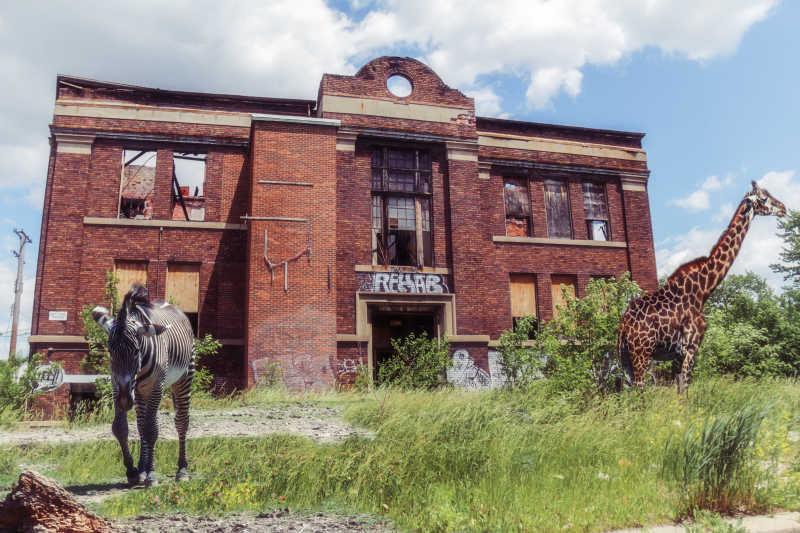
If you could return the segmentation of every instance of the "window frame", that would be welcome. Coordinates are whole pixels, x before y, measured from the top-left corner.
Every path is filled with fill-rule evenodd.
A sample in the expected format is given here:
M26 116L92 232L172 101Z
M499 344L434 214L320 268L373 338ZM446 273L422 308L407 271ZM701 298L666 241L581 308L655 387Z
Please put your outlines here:
M121 165L119 191L117 197L117 219L142 220L154 220L156 182L158 165L158 149L151 147L134 146L136 147L121 146ZM126 188L136 176L126 177L126 168L144 157L145 159L141 162L145 163L135 166L145 168L152 168L153 178L153 185L149 192L141 200L142 204L141 211L133 216L126 216L125 214L128 210L123 207L126 199L123 195ZM151 197L149 207L147 200L148 195ZM128 198L128 201L135 200L137 198ZM147 164L152 160L155 162L151 165ZM148 158L147 155L151 153L153 155ZM138 153L132 156L129 153Z
M599 242L607 242L612 240L612 237L608 199L608 193L606 183L601 181L586 180L582 182L582 188L584 199L584 217L587 235L587 240L596 240ZM605 214L605 218L590 217L586 208L587 198L587 185L600 187ZM603 222L605 225L605 231L606 237L605 241L594 238L594 233L592 230L592 222Z
M371 146L370 153L370 225L373 265L390 266L401 266L421 268L434 265L433 230L434 223L433 208L433 167L431 150L423 147L382 144ZM411 229L391 228L389 215L391 199L412 198L414 207L414 251L415 259L412 264L402 264L393 261L388 248L382 248L379 244L377 236L380 232L382 242L388 243L392 232L411 232ZM389 155L391 151L413 152L413 167L391 167ZM413 183L410 190L402 188L403 181L394 182L401 187L392 187L390 171L397 171L399 175L413 175ZM380 153L380 164L376 164L376 155ZM376 209L380 210L380 218L376 217ZM380 220L380 228L376 227L376 220ZM395 252L395 259L400 255ZM398 243L397 235L394 243ZM378 175L381 181L378 185Z
M504 231L505 235L509 236L508 227L508 219L522 220L526 220L526 232L525 236L529 237L533 235L532 203L530 193L531 189L530 185L531 181L529 176L514 174L503 176L503 196L504 218ZM507 184L513 181L523 182L525 189L525 195L527 210L527 214L521 217L517 216L510 216L508 208Z
M555 239L574 239L574 226L572 218L571 200L570 193L570 183L568 180L550 179L543 180L544 206L548 238ZM549 206L548 197L548 185L558 185L564 188L566 198L565 203L567 212L568 236L556 235L552 235L551 227L552 219Z

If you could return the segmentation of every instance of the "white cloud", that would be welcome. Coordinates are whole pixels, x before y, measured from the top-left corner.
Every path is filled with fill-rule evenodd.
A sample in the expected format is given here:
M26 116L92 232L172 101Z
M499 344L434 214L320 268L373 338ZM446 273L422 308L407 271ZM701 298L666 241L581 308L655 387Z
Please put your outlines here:
M710 208L710 198L708 192L705 190L701 189L696 191L687 196L687 197L671 201L673 204L691 211L702 211Z
M733 176L729 173L725 178L721 179L715 175L710 176L704 180L699 189L691 193L686 197L670 201L670 204L695 212L707 210L711 207L711 197L709 193L717 191L733 183Z
M732 202L728 202L722 205L721 205L717 213L712 218L713 221L718 223L721 222L727 222L732 218L735 208L734 204Z
M503 115L499 95L490 87L482 87L463 91L465 94L475 99L476 112L478 115L490 117L499 117Z
M777 219L773 217L757 217L753 222L740 251L731 269L731 273L743 273L750 270L766 278L774 288L780 288L784 283L781 275L772 273L768 265L778 262L783 243L777 232ZM714 220L717 224L711 228L693 228L685 234L674 236L661 242L656 250L656 258L659 276L668 275L685 262L700 256L707 255L722 233L735 208L731 203L722 208ZM758 182L760 186L768 189L772 195L783 202L790 209L800 209L800 182L795 177L795 170L767 172ZM728 212L722 219L723 211Z

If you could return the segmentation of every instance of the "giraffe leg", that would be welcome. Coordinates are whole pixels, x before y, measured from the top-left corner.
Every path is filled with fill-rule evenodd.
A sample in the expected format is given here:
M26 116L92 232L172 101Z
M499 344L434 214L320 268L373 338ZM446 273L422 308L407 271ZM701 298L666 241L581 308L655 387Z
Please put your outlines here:
M176 411L174 420L179 442L178 468L175 479L179 482L189 478L187 470L188 463L186 459L185 446L185 441L189 423L189 415L190 397L193 374L193 370L191 367L189 372L172 386L172 395L173 401Z
M683 339L680 350L683 357L683 361L681 367L681 371L678 377L678 390L679 394L685 394L688 390L688 386L691 381L692 373L696 359L696 355L705 332L706 326L706 320L700 315L697 319L690 327L685 329Z
M636 347L631 355L631 362L633 369L633 382L636 387L640 388L644 388L645 382L645 377L648 371L651 357L649 352L642 347Z
M149 395L137 395L136 399L137 421L141 441L139 465L139 482L149 486L157 483L154 467L154 450L158 435L157 413L161 398L163 383L155 383Z

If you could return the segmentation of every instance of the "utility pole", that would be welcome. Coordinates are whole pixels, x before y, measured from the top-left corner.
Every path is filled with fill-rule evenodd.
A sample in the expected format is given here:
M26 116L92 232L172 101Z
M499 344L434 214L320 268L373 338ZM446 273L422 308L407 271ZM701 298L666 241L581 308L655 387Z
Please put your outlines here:
M19 251L11 251L17 257L18 263L17 277L15 284L15 296L13 310L12 326L9 353L9 362L13 363L15 357L18 328L20 305L21 296L23 291L23 277L24 255L24 248L26 244L32 242L24 231L15 229L14 231L20 239Z

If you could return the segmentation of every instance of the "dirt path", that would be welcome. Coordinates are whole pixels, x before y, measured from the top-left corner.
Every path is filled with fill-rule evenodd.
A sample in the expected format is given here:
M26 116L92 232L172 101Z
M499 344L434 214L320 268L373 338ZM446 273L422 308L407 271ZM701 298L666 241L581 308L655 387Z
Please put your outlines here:
M191 410L188 438L196 438L214 436L260 436L277 433L294 434L325 442L340 441L352 435L372 436L369 432L346 423L341 418L341 408L329 407L309 407L288 406L284 407L242 407L229 410ZM34 423L27 427L8 431L0 430L0 446L41 443L51 444L113 439L109 424L73 429L43 424L38 425ZM159 412L158 418L159 430L159 439L177 440L171 412ZM135 423L130 423L130 440L139 440Z

